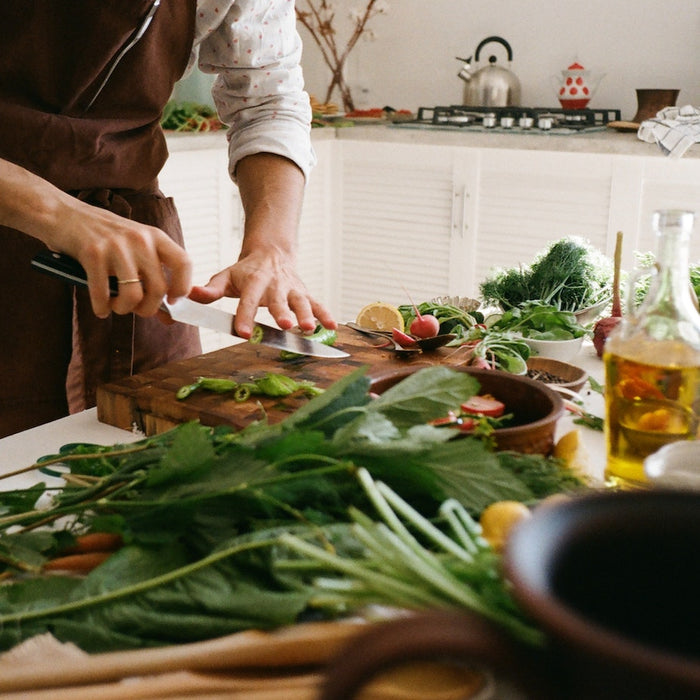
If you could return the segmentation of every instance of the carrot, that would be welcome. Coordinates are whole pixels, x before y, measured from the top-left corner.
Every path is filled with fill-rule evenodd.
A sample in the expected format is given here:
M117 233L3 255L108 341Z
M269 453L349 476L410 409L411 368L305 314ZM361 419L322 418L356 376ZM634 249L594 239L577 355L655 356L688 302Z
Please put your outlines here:
M77 554L68 555L52 559L45 563L43 567L43 571L48 572L63 572L86 573L91 571L106 560L110 556L115 552L112 551L96 551Z
M92 552L114 551L122 546L123 542L121 535L113 533L101 532L93 532L76 537L75 544L70 547L63 550L63 554L72 554Z

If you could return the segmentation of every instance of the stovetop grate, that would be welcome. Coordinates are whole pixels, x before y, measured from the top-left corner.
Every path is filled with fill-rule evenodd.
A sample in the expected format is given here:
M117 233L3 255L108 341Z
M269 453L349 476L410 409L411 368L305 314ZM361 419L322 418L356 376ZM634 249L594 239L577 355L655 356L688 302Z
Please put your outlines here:
M494 129L498 131L510 130L517 131L550 131L570 133L591 130L599 130L612 121L620 120L620 109L570 109L543 107L477 107L457 105L450 106L420 107L415 119L402 123L406 125L419 125L441 127L476 128L480 130Z

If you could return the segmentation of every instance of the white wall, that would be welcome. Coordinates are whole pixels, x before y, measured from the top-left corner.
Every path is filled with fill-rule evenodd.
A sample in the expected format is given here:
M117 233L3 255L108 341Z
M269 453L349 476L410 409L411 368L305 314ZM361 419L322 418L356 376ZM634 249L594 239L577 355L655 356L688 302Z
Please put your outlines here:
M510 42L514 56L512 68L522 83L522 104L528 106L559 106L550 79L577 58L586 68L606 73L589 107L622 110L622 119L630 119L636 114L636 88L676 88L681 90L677 103L700 106L700 0L492 0L485 2L462 0L388 0L389 12L371 20L376 39L359 41L350 57L347 75L357 107L378 107L389 105L398 109L461 103L463 82L456 76L461 65L454 57L473 55L480 40L495 34ZM322 100L329 78L317 47L301 28L305 42L304 63L308 91ZM496 43L480 55L481 63L492 53L505 62L505 51ZM359 5L362 0L340 0L336 5L338 19L345 15L344 9Z

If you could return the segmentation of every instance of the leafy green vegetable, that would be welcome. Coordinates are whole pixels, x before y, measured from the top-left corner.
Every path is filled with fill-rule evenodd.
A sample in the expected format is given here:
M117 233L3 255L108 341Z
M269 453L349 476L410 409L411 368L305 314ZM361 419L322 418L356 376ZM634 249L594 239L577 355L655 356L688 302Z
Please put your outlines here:
M639 276L636 278L633 297L635 306L639 306L642 302L648 293L651 285L652 274L642 274L640 270L652 269L656 263L656 258L655 254L651 252L643 253L637 252L635 255L638 267L640 271ZM689 272L690 284L697 299L700 299L700 263L689 264Z
M520 375L525 374L527 370L527 360L530 356L531 352L530 348L524 340L516 334L509 331L503 331L490 327L477 326L469 332L465 338L454 341L450 345L463 345L470 348L471 355L469 359L469 363Z
M546 250L536 256L531 264L514 268L498 270L480 284L480 292L485 302L500 306L504 311L529 301L538 301L565 311L575 311L593 305L611 297L612 262L598 250L581 238L570 237L555 242Z
M567 340L584 336L586 332L586 328L577 322L575 315L571 312L561 311L556 306L533 301L521 303L517 306L506 311L492 327L494 330L498 330L521 334L523 337L542 340Z
M62 488L35 487L0 494L0 572L6 580L0 591L0 648L7 648L28 637L48 631L91 652L192 641L253 627L264 629L292 623L317 605L314 586L299 587L277 571L282 533L291 533L303 540L330 543L336 528L348 528L353 513L370 509L370 499L356 478L361 468L420 513L433 514L444 500L453 499L474 516L495 500L515 499L529 502L549 493L584 487L572 482L555 459L511 455L505 460L476 439L449 440L444 431L425 424L454 402L467 400L478 388L467 374L442 367L427 367L377 401L370 400L365 367L343 378L278 424L257 423L240 432L190 423L133 444L112 446L72 445L34 465L38 469L70 469ZM85 577L33 574L73 536L100 529L120 534L126 545ZM550 480L545 488L529 482L535 469ZM50 505L37 509L33 503L50 495Z
M176 399L181 400L185 399L195 391L201 389L221 393L233 392L235 401L245 401L252 395L264 395L274 397L283 397L288 396L298 391L302 391L311 397L324 391L315 386L313 382L307 381L298 381L284 374L268 372L262 377L246 382L237 382L231 379L221 378L198 377L194 383L180 387L176 393Z
M353 523L348 534L353 535L361 545L343 554L304 540L294 535L282 535L281 542L299 555L312 573L311 583L322 600L348 607L348 596L338 596L339 590L351 590L351 607L359 607L370 602L404 606L409 608L444 607L465 607L491 618L528 643L536 645L544 643L544 635L527 620L514 603L501 576L499 558L480 535L480 527L457 501L446 501L439 507L443 528L427 519L385 484L374 481L365 470L359 469L358 476L380 518L377 523L357 509L350 509ZM319 576L319 564L325 570L339 572L345 578ZM299 559L289 561L288 567L295 573L302 571ZM284 568L285 562L279 561L276 566Z
M439 334L455 333L458 337L464 337L474 326L483 322L484 318L482 313L478 311L466 311L456 306L449 304L441 304L433 302L422 302L416 306L421 315L434 315L440 323ZM402 305L398 307L404 320L404 327L409 329L411 324L417 317L413 305Z
M161 119L161 125L163 129L177 131L214 131L226 128L224 124L219 120L216 110L210 106L188 101L179 103L170 100L165 106Z

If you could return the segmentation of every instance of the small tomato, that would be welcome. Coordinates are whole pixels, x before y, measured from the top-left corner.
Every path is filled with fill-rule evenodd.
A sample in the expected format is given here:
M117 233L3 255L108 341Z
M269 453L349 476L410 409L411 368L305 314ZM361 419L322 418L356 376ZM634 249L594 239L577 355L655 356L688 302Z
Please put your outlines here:
M461 408L465 413L481 415L492 417L500 417L505 411L505 404L502 402L487 394L474 396L461 404Z

